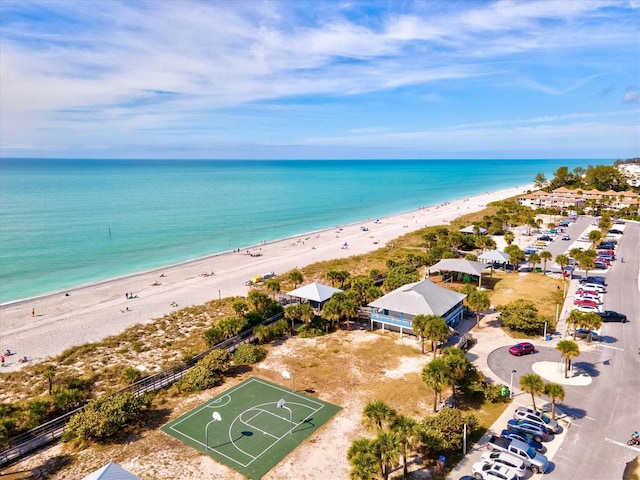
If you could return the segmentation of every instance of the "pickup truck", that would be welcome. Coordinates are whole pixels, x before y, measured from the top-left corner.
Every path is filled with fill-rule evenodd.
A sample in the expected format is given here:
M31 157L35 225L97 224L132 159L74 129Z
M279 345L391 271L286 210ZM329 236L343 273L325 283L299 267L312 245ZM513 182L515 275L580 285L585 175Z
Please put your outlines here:
M548 459L543 455L537 452L525 443L514 439L492 436L487 443L487 448L493 451L506 452L519 458L531 469L533 473L544 473L548 467Z

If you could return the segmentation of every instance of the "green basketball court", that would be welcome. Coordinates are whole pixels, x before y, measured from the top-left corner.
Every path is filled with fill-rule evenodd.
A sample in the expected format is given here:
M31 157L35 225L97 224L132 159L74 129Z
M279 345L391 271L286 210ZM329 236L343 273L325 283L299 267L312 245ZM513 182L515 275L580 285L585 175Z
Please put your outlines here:
M245 381L197 407L162 427L163 431L252 479L259 479L339 411L341 408L256 377L251 377Z

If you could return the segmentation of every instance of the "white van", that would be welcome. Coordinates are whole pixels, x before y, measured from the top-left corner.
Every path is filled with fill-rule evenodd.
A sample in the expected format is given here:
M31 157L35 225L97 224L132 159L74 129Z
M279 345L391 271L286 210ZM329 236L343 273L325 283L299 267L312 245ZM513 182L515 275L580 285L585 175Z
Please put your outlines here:
M584 283L586 284L581 284L580 287L581 288L585 290L591 290L596 291L602 294L606 292L605 287L599 284L589 283Z

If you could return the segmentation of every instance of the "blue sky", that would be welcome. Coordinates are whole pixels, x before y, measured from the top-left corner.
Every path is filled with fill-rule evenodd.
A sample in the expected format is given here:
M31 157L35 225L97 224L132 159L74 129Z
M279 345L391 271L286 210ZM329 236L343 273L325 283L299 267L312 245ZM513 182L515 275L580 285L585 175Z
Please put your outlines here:
M135 0L115 1L1 0L0 5L0 155L4 157L129 158L302 158L627 158L640 155L640 1L557 0L535 1L342 1L338 0L220 1Z

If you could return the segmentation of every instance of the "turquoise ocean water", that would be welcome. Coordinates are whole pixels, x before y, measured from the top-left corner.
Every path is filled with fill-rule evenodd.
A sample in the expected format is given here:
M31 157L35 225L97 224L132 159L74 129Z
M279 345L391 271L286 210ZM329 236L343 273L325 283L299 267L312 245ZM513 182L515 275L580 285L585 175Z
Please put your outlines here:
M551 178L558 167L586 167L590 164L611 164L612 160L562 160L294 161L191 161L0 159L0 304L174 264L208 255L357 221L401 212L479 193L531 183L539 171Z

